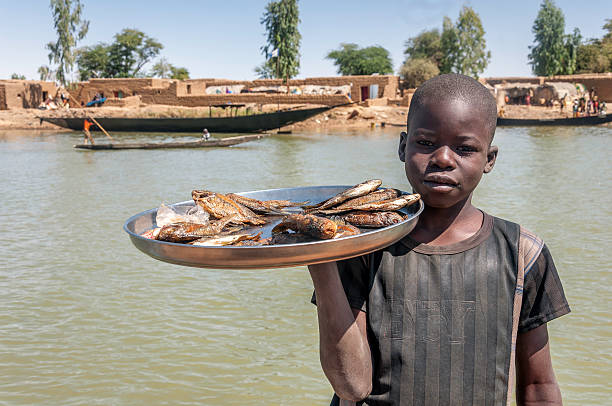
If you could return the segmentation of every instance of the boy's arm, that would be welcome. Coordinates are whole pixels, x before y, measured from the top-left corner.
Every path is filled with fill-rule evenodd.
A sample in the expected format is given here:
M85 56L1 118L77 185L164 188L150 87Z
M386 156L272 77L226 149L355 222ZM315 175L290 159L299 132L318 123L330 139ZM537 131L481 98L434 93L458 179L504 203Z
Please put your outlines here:
M562 400L560 390L553 371L549 348L547 328L546 323L530 331L518 335L516 347L517 383L516 393L517 401L517 405L522 406L549 405L562 405Z
M371 357L367 337L365 312L350 307L335 262L322 264L310 265L309 269L315 290L319 326L320 344L320 359L323 370L337 395L342 399L357 401L361 400L368 396L372 387L372 370Z

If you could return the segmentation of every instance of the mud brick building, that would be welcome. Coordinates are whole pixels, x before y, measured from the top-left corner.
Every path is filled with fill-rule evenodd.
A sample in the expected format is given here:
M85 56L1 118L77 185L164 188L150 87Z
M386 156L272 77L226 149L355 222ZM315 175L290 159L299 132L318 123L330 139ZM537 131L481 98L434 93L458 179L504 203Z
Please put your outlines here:
M374 75L370 76L350 76L292 79L287 82L279 79L265 79L249 81L241 81L209 78L203 79L176 80L152 78L108 79L95 79L77 84L72 94L81 103L88 103L97 93L106 98L109 105L126 106L133 104L159 104L191 107L216 105L230 103L276 104L301 104L338 105L370 99L380 99L395 98L398 89L399 77L391 75Z
M53 82L18 80L0 80L0 110L31 108L36 108L49 97L54 98L57 91L57 87Z
M563 75L548 77L496 77L483 79L484 82L492 86L500 84L523 83L528 83L536 85L543 85L550 82L559 82L580 83L587 89L595 88L599 99L608 103L612 103L612 73L601 73L597 74L587 74Z

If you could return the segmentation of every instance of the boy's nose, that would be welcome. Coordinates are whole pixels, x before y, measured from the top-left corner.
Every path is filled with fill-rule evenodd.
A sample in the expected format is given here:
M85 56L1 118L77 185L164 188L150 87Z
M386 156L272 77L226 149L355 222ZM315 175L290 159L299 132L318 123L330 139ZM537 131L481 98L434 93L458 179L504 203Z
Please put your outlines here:
M431 163L436 166L442 169L453 169L455 166L455 162L452 149L447 146L441 146L434 151L431 158Z

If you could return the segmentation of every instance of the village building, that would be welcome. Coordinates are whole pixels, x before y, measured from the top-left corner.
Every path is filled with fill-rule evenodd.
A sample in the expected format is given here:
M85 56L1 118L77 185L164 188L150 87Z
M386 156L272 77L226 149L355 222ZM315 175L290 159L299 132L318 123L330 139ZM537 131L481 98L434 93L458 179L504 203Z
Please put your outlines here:
M360 76L341 76L283 80L279 79L260 79L248 81L209 78L181 80L150 78L134 78L92 79L88 81L73 84L70 91L71 99L69 103L72 107L85 105L97 96L105 99L104 106L137 107L144 105L163 105L189 107L208 106L219 106L233 104L266 105L320 105L335 106L358 102L364 106L383 105L409 106L414 89L402 89L398 75L364 75ZM530 94L530 105L549 105L562 99L580 97L580 93L594 89L601 101L612 103L612 73L544 77L503 77L483 78L479 79L496 96L499 106L506 104L524 104L526 96ZM0 110L23 109L44 107L44 103L57 98L61 93L54 82L19 80L0 80Z
M42 81L16 80L0 80L0 110L5 110L31 108L37 108L46 100L50 98L55 98L57 90L55 83Z
M76 89L71 93L82 105L90 101L97 95L106 99L105 105L126 106L145 104L157 104L189 107L222 105L232 103L255 104L312 104L333 106L369 100L371 104L387 104L387 99L396 97L399 84L399 77L391 75L373 75L369 76L349 76L291 79L286 82L280 79L261 79L250 81L242 81L222 79L190 79L181 81L169 79L149 78L109 79L94 79L76 84Z

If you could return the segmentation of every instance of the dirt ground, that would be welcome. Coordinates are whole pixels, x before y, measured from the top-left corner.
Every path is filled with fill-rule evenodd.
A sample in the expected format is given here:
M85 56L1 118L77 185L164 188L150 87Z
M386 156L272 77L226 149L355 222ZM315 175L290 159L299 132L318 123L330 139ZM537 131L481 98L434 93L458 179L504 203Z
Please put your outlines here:
M148 105L137 108L108 107L48 110L28 109L6 110L0 111L0 130L14 129L49 130L65 131L66 130L52 124L41 122L40 117L86 117L90 114L95 117L208 117L209 107L196 107L192 108L160 105ZM291 125L283 129L292 131L330 129L337 128L366 128L396 124L405 124L408 111L408 107L386 106L378 106L366 107L355 105L335 108L302 122ZM561 113L558 107L551 108L547 107L508 105L504 107L505 117L514 118L558 118L571 116L571 112L566 111ZM264 106L263 111L276 111L277 105ZM212 114L222 116L226 114L220 109Z

